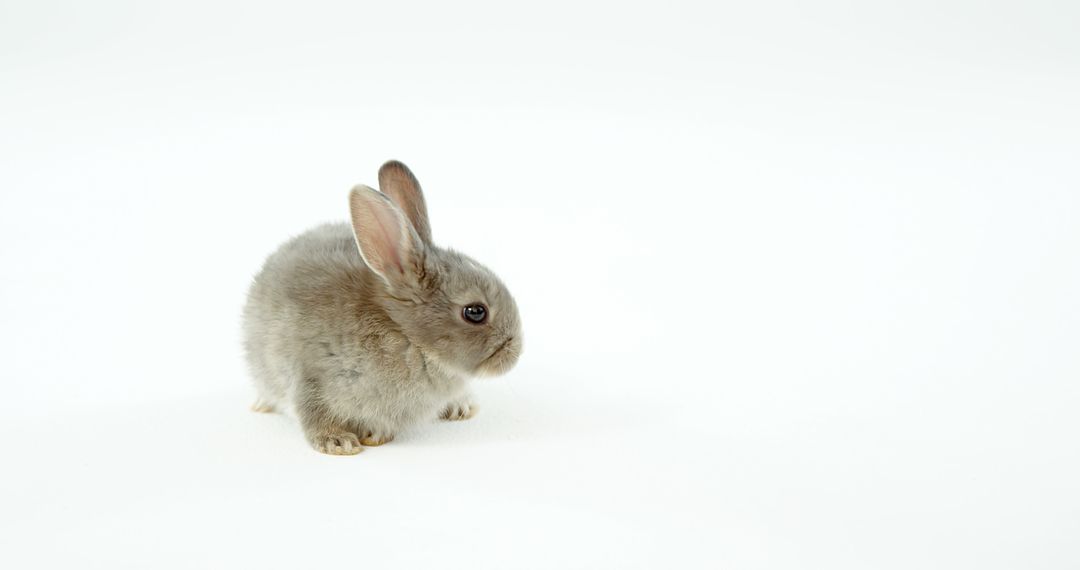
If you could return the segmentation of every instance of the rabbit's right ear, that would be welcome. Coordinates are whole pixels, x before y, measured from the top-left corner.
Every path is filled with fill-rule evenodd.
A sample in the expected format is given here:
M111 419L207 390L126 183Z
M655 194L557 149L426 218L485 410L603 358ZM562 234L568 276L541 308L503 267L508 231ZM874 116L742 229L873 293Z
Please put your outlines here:
M352 227L361 255L368 266L392 285L401 283L403 279L410 275L418 260L417 237L410 224L399 209L384 195L369 187L360 185L353 188L349 197Z
M400 161L392 160L382 165L378 173L379 184L380 190L394 201L409 220L420 238L427 244L431 244L431 233L425 200L418 180L408 167Z

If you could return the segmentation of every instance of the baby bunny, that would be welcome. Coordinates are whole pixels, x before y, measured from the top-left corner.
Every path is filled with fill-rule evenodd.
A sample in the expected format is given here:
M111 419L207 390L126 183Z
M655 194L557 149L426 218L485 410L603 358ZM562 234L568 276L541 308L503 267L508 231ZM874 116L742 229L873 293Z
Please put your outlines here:
M491 271L465 255L434 245L425 202L418 180L404 164L390 160L379 169L380 192L363 185L353 188L349 197L351 224L325 224L290 240L269 257L251 286L243 315L245 351L258 393L255 411L294 411L310 444L321 453L351 455L389 441L406 425L437 416L450 420L468 419L477 411L466 386L469 377L500 375L514 366L522 350L522 332L516 303L504 285Z

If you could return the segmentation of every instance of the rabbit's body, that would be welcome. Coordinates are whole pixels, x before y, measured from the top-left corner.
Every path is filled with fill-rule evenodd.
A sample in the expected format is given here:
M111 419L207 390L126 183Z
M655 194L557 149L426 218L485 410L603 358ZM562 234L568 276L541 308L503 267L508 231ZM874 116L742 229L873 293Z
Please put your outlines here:
M319 226L283 244L268 260L252 286L245 312L245 346L261 403L276 410L289 410L299 406L322 405L333 415L378 437L393 434L414 421L433 417L466 396L466 378L448 373L427 361L422 351L372 302L373 295L385 295L380 278L365 266L350 227L345 223Z
M288 241L269 257L252 284L244 311L245 350L259 396L255 409L294 411L313 447L326 453L353 454L363 445L380 445L411 423L442 415L446 419L466 419L474 410L466 385L469 376L501 374L515 364L522 345L516 306L500 281L482 266L463 255L431 245L423 197L413 175L402 164L390 162L380 170L380 185L410 212L410 220L385 196L364 186L353 190L350 198L354 224L324 224ZM484 315L476 320L481 305Z

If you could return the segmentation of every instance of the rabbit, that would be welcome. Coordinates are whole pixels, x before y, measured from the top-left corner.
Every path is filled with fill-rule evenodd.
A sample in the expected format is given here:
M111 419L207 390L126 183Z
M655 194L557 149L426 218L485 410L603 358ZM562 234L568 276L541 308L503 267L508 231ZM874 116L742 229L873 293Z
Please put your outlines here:
M429 419L461 420L470 418L478 411L466 384L471 377L500 375L510 370L519 358L524 344L516 302L500 279L486 267L462 254L433 244L425 200L416 177L402 162L388 161L378 170L380 192L359 184L349 194L351 222L321 225L288 241L269 257L252 283L243 312L244 348L258 394L253 410L263 412L281 411L294 413L313 449L330 455L352 455L392 440L405 426Z

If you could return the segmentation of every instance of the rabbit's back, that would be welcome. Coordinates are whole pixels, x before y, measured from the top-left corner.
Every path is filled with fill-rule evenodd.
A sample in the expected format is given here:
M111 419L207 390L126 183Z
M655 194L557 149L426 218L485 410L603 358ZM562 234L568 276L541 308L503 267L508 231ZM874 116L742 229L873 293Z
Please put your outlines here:
M277 407L290 399L307 362L311 360L312 341L324 337L341 337L355 326L355 306L350 306L362 300L364 285L369 273L357 249L352 231L347 224L326 224L312 229L286 242L268 258L250 288L243 318L244 340L246 355L262 400L270 406Z

